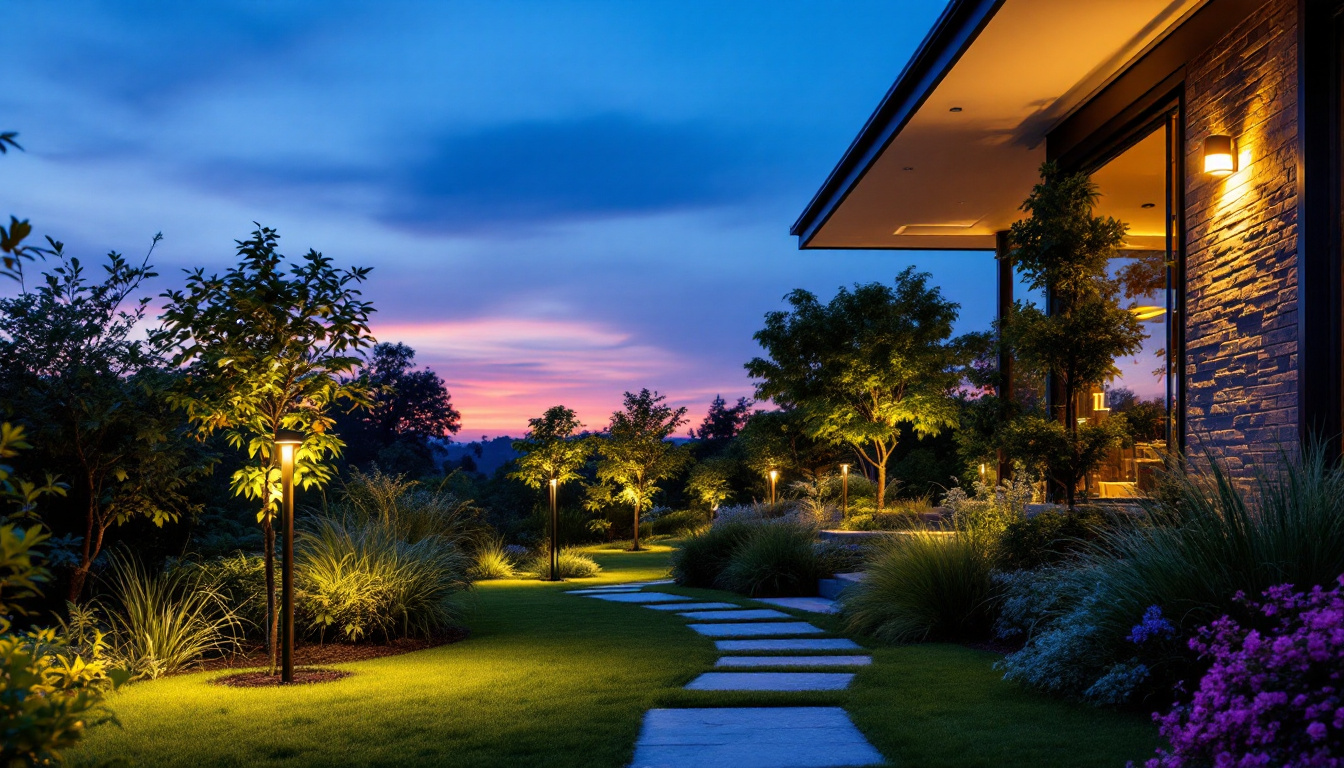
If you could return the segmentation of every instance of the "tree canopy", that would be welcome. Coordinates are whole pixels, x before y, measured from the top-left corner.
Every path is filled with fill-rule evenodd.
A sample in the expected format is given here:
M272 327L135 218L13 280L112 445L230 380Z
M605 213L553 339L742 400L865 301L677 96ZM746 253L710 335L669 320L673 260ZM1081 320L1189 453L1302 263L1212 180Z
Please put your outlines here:
M384 471L414 475L425 474L433 470L432 441L457 433L460 428L460 414L453 406L450 395L442 379L431 369L414 369L415 351L405 344L381 342L373 347L368 360L361 368L358 382L368 394L370 404L367 409L338 413L335 430L346 444L345 457L353 466L377 463Z
M592 451L592 444L576 435L581 426L574 411L562 405L550 407L541 417L529 419L529 431L524 439L513 442L511 447L521 455L516 461L517 469L509 475L532 488L540 488L552 481L563 484L579 477L578 471L584 465Z
M959 306L943 298L938 288L928 286L929 275L908 268L897 275L893 286L871 283L842 290L826 305L806 290L795 290L785 297L792 311L775 311L766 315L765 327L754 335L769 357L752 359L745 367L758 382L755 396L799 412L812 437L851 446L877 474L879 508L885 493L887 464L896 446L901 425L908 425L917 436L934 435L957 424L958 410L955 394L970 356L966 343L951 337Z
M598 443L599 460L597 470L598 479L619 489L618 497L634 508L634 549L639 549L639 519L641 510L649 506L660 489L658 483L679 473L690 459L689 452L682 446L678 446L668 440L685 422L686 407L674 408L664 403L667 397L643 388L638 394L624 392L624 408L613 413L607 433Z

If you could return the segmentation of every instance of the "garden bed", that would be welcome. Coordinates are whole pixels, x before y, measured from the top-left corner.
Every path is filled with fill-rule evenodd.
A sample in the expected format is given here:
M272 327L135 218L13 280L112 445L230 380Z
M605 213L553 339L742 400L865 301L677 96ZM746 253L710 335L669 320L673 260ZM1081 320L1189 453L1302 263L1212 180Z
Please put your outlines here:
M296 646L294 653L294 663L300 665L313 665L345 663L404 654L458 642L469 636L470 632L463 627L428 638L403 638L384 643L346 644L341 643L307 644ZM264 646L249 649L242 653L222 658L207 660L189 672L268 667L270 663L269 656Z

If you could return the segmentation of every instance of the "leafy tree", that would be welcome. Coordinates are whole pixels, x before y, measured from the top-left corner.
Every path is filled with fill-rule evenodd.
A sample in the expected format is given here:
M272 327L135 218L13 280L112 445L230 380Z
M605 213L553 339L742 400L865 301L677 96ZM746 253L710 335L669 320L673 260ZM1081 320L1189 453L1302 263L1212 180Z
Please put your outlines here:
M752 415L736 441L755 486L761 484L771 470L778 470L783 476L798 475L812 481L834 469L836 464L843 461L844 449L838 444L814 437L802 411L795 409L782 409L773 411L759 411Z
M731 485L732 465L727 459L715 457L698 463L692 467L687 484L687 490L695 500L707 507L711 512L716 511L723 501L727 499L731 493Z
M455 409L442 379L431 369L414 370L415 351L404 343L378 343L373 347L369 360L361 369L358 382L369 392L371 406L366 410L337 415L337 431L347 443L346 458L351 464L361 465L376 461L382 468L393 473L424 474L431 468L431 441L457 433L460 428L460 413Z
M639 551L639 521L641 510L652 505L652 499L660 489L658 483L679 473L690 458L688 450L667 440L685 421L686 408L673 408L664 404L666 397L642 388L639 394L624 392L624 409L613 413L607 434L598 443L599 462L597 468L598 479L619 488L618 498L632 505L634 532L632 550Z
M251 461L231 476L233 493L259 503L257 518L263 527L269 647L274 665L278 616L275 610L273 517L281 494L274 439L278 430L289 429L305 432L305 441L295 452L294 481L298 488L322 487L333 478L332 460L340 455L344 443L333 431L333 408L343 402L356 409L371 405L365 383L351 374L363 363L362 352L374 343L367 321L373 309L356 287L367 278L369 268L338 269L323 255L311 249L296 263L289 264L277 250L278 236L275 230L259 226L249 239L237 243L238 264L220 277L197 269L188 273L185 290L165 292L166 305L153 340L174 350L173 365L188 366L185 385L175 392L174 403L186 411L202 436L222 430L232 448L244 450Z
M144 280L155 276L146 258L138 267L116 252L110 253L102 282L90 281L78 259L65 256L61 243L54 243L53 253L60 263L36 289L0 302L0 393L30 424L42 448L37 457L43 465L60 469L74 480L71 497L80 520L75 525L80 538L79 560L70 577L68 599L78 601L93 563L102 550L111 527L146 518L159 527L193 508L184 493L189 483L209 470L211 458L185 435L187 426L169 404L167 391L172 375L156 369L159 359L145 343L134 338L135 328L143 318L149 297L134 298Z
M1081 428L1076 417L1078 396L1090 387L1100 385L1116 375L1115 358L1138 352L1145 336L1138 318L1120 305L1124 281L1109 275L1110 260L1119 255L1127 227L1115 218L1094 216L1098 189L1086 174L1065 174L1050 162L1041 168L1041 180L1021 207L1029 216L1011 226L1012 258L1017 270L1025 277L1030 288L1048 296L1048 307L1043 309L1030 302L1017 302L1004 329L1005 339L1022 367L1050 376L1063 399L1055 405L1069 440L1050 467L1050 475L1063 489L1068 506L1074 507L1077 482L1102 458L1091 449L1104 436L1091 425ZM1143 282L1142 270L1136 267L1129 281Z
M741 396L733 406L728 406L721 395L716 395L699 429L690 431L692 437L709 443L721 445L738 435L752 414L752 409L755 404L753 400Z
M855 286L853 291L843 289L826 305L806 290L794 290L786 298L793 310L769 312L763 329L754 335L769 357L754 359L745 366L758 381L756 397L769 399L784 408L798 410L812 437L850 446L877 474L879 509L884 503L888 463L896 449L901 425L909 425L918 437L934 435L957 424L958 413L956 392L971 351L965 340L950 338L959 305L944 299L938 289L927 285L928 275L908 268L897 275L894 287L876 283Z
M578 470L583 467L592 450L591 443L575 435L581 426L574 410L558 405L550 408L539 418L529 419L529 430L524 440L514 441L511 447L521 455L516 460L516 469L508 475L534 489L545 487L554 481L557 487L580 477Z

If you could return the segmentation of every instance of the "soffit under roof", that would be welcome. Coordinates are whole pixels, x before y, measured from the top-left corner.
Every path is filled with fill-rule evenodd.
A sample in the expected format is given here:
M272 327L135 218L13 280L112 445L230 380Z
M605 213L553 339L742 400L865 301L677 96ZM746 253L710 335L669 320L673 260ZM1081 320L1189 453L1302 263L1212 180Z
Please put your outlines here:
M993 249L995 235L1020 217L1019 207L1036 180L1039 166L1045 159L1045 139L1047 132L1201 5L1205 0L1004 0L975 39L803 247L818 248Z

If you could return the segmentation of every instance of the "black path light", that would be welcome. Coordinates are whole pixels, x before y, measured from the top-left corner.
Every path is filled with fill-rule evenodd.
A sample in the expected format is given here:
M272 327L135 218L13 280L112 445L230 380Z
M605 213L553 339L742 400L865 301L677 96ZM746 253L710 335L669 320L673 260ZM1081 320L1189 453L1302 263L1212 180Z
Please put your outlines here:
M841 464L842 476L842 517L847 517L848 480L850 464Z
M282 633L281 678L283 683L293 683L294 619L294 595L293 584L294 496L293 479L296 450L304 441L304 434L294 430L280 429L275 433L275 444L279 451L282 488L283 541L282 546Z
M558 561L558 507L557 503L558 483L553 477L549 482L549 493L551 525L550 548L550 581L560 581Z

